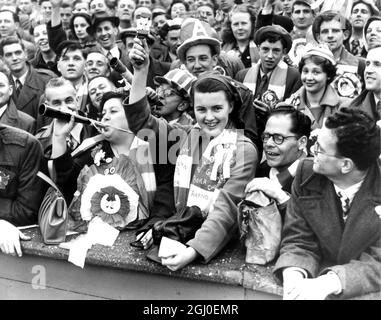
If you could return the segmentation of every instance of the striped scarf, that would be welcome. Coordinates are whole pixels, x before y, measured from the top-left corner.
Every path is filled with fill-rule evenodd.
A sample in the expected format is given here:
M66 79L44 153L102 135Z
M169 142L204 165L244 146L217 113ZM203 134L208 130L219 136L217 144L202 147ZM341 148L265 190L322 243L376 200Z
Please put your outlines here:
M199 126L195 125L194 129L190 132L185 142L182 146L176 163L176 167L174 177L174 193L177 212L186 206L191 206L195 205L199 207L205 216L213 210L213 206L219 194L221 188L230 177L230 168L235 161L236 154L237 132L235 129L225 129L220 135L209 142L199 162L199 156L200 138L203 138ZM192 168L195 169L192 178Z
M278 99L281 101L284 99L288 66L282 59L272 72L270 77L269 82L268 90L273 90L276 94ZM261 62L259 61L255 66L249 69L244 79L243 84L245 85L255 94L256 88L256 84L258 77L260 73L260 66Z

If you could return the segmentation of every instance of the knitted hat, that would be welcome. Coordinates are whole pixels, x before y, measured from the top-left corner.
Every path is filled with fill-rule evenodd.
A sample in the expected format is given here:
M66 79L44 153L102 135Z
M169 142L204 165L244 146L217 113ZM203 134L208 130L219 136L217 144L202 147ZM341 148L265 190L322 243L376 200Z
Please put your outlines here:
M322 57L329 61L334 65L336 65L336 62L334 57L331 51L326 45L322 44L316 46L308 45L306 46L306 50L303 56L303 59L305 59L313 55Z
M181 29L180 36L180 40L182 44L178 47L177 52L178 58L183 62L185 61L186 53L189 48L193 46L204 44L211 46L218 55L221 50L221 42L217 38L216 34L207 22L201 21L197 19L193 18L187 18L183 23Z
M166 83L184 95L185 98L189 98L189 95L191 87L193 83L196 78L190 73L186 70L185 70L177 68L172 70L171 70L163 76L156 76L154 79L155 82L160 85L161 84Z

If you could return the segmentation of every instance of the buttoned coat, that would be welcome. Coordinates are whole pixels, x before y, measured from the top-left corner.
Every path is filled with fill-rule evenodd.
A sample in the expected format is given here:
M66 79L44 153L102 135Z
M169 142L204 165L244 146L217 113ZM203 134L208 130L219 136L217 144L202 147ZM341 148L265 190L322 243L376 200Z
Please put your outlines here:
M16 106L12 100L10 100L8 105L4 113L1 117L0 119L0 123L13 127L21 129L26 131L34 135L35 133L36 124L36 120L29 115L21 111L17 110Z
M38 115L38 110L40 98L43 93L44 93L47 82L52 78L51 74L46 73L42 70L35 69L28 63L29 70L22 88L18 97L17 98L16 90L14 90L11 98L15 104L18 110L22 111L37 119ZM12 77L10 77L10 83L16 88L15 84L13 81Z
M0 124L0 219L3 219L17 226L37 223L37 216L40 205L46 189L41 179L36 176L40 168L42 156L42 148L38 141L31 135L25 131Z
M280 254L273 271L276 278L281 279L283 268L294 266L305 269L310 277L314 277L332 270L338 275L341 281L343 290L341 294L335 297L343 299L381 291L381 220L375 211L375 207L381 205L381 186L380 163L374 163L370 168L365 179L353 200L345 224L342 215L342 210L339 198L336 194L333 183L324 176L314 173L312 169L313 159L305 159L300 163L292 188L292 196L288 205L285 223L282 233L282 240Z

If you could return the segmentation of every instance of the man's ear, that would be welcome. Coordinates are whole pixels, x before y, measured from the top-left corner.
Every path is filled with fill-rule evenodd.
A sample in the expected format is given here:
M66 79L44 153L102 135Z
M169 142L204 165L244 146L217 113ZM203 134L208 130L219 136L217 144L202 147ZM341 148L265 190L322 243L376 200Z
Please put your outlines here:
M180 105L177 106L177 110L180 112L183 112L188 109L189 105L189 102L185 101L182 102L178 104Z
M212 57L213 63L213 67L215 67L217 65L218 61L218 55L213 55Z
M341 173L343 174L347 174L351 172L355 167L354 161L349 158L345 158L342 160Z
M298 143L298 150L304 150L307 146L308 138L305 136L303 136L299 138Z
M349 38L350 34L350 31L348 30L346 30L342 33L344 33L344 41L345 41Z

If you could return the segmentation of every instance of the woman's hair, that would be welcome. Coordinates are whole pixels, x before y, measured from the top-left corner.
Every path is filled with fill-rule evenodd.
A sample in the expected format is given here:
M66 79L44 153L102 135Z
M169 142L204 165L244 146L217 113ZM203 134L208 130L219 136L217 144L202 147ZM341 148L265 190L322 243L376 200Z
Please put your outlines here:
M222 32L221 36L223 44L233 43L237 42L233 34L231 24L231 20L232 16L236 13L247 13L250 15L250 19L252 27L251 30L250 39L254 39L254 32L256 21L256 15L252 8L249 5L245 4L238 4L233 7L229 14L229 20L228 18Z
M191 89L190 95L192 104L194 107L194 96L195 92L206 93L212 93L222 91L225 93L227 101L232 108L232 112L230 114L230 118L238 130L239 129L244 129L239 126L240 123L239 118L238 111L236 107L236 99L234 91L231 87L224 82L219 80L214 77L210 77L206 76L201 79L196 80L194 84Z
M72 34L75 39L78 40L78 38L75 32L74 27L74 20L78 17L83 17L89 25L90 27L91 25L91 19L90 15L87 14L83 12L77 12L79 13L75 13L71 18L69 23L69 27ZM88 34L88 38L91 39L92 37L92 36Z
M328 60L320 56L316 55L310 55L312 56L303 57L299 63L299 71L301 75L302 71L302 70L305 65L307 60L309 59L315 64L322 67L323 72L327 74L327 85L331 83L334 79L336 76L337 68Z
M106 102L111 99L115 98L117 99L121 99L122 103L128 96L129 95L122 93L118 92L114 92L110 91L105 93L104 94L101 101L100 105L100 109L99 113L102 114L103 109Z

